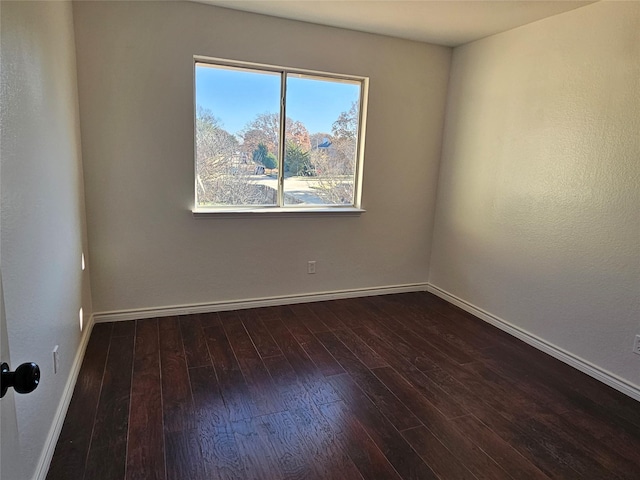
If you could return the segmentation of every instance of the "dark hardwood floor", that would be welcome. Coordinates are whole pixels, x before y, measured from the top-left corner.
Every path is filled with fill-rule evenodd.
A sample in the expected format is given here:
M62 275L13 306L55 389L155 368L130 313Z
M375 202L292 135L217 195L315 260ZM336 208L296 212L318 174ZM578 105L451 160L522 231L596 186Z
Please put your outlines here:
M95 325L47 478L51 480L154 479L444 479L640 479L640 403L627 397L428 293L414 293L306 304Z

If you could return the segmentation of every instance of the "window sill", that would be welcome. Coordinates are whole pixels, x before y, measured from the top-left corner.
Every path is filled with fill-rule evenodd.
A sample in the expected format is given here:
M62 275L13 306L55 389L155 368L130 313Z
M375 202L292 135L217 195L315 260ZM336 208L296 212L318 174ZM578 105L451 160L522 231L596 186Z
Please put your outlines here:
M215 217L220 218L238 218L261 217L299 217L336 216L340 217L349 216L359 216L367 211L361 208L351 207L308 208L296 207L292 208L282 207L266 207L264 208L243 208L215 209L197 208L192 210L193 216L197 218Z

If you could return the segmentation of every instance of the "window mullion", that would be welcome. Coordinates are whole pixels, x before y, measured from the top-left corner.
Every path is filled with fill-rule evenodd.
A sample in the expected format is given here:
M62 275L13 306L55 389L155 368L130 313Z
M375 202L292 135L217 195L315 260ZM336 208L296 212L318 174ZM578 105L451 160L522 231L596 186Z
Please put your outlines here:
M286 86L287 74L284 70L281 74L281 88L280 111L280 129L278 151L278 179L277 202L279 207L284 207L284 191L285 147L286 115Z

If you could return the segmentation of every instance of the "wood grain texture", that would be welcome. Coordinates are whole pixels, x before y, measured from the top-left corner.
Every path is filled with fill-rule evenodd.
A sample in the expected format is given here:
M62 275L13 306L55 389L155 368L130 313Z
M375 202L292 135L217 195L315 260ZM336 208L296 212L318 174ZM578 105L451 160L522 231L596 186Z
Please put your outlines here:
M92 331L70 404L67 412L67 416L60 434L47 476L48 480L66 479L70 478L77 479L83 478L100 394L109 348L113 324L96 324Z
M166 476L164 459L165 449L163 430L163 418L160 367L159 338L158 320L154 319L137 321L136 329L133 374L135 380L132 384L128 439L126 480L164 480Z
M354 382L346 375L331 377L330 381L342 397L350 412L362 425L368 434L402 478L407 479L421 479L425 480L438 478L433 471L416 453L393 426Z
M457 458L424 426L420 426L403 431L402 435L423 460L427 464L432 468L439 478L445 478L455 480L469 480L477 478L463 465L465 464Z
M223 398L227 417L231 422L252 417L255 410L255 406L235 355L223 327L219 325L204 329L204 334L213 362L218 382L219 388Z
M133 336L114 337L111 341L96 414L84 478L91 479L98 477L108 479L122 479L125 473L130 397L131 393L134 340ZM105 464L105 458L109 458L113 460Z
M261 318L256 315L254 319L249 320L243 320L244 325L252 340L259 354L263 358L282 354L271 334L265 326Z
M189 373L196 415L196 425L203 461L203 468L207 478L234 479L245 479L245 465L240 455L233 430L231 426L213 367L206 366L190 369Z
M372 401L381 413L399 430L410 428L417 426L421 423L410 410L388 389L384 385L345 345L341 343L331 331L318 334L320 339L328 350L332 353L361 389Z
M468 479L475 480L528 479L636 479L640 466L640 404L428 293L403 294L96 325L90 339L69 409L50 467L47 479L189 480L214 479Z
M255 407L254 416L264 415L278 412L282 410L277 394L273 386L271 378L262 360L246 330L242 322L229 322L224 325L224 330L235 355L238 365L246 383L253 400L252 405Z
M211 366L212 364L202 327L202 315L178 316L180 329L184 346L184 350L188 368L207 366Z
M168 480L189 478L195 480L205 479L200 446L198 440L198 433L185 352L178 317L169 317L159 320L159 345L160 353L164 435L165 449L166 475Z

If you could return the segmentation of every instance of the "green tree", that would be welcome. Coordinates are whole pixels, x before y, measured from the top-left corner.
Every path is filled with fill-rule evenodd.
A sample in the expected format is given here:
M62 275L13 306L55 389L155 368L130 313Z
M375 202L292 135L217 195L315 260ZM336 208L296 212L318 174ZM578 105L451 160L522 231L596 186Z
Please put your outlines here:
M310 155L309 151L305 151L301 146L292 141L286 143L285 152L285 171L297 176L304 175L309 175L311 171Z
M252 158L255 163L262 165L266 168L271 170L277 167L277 160L274 154L268 151L266 145L260 143L256 149L253 152Z
M264 162L268 154L268 150L266 145L264 143L260 143L257 147L253 152L252 157L254 162L258 164L264 165Z
M277 159L273 153L269 152L268 152L266 156L263 160L263 164L266 168L271 170L277 167Z

